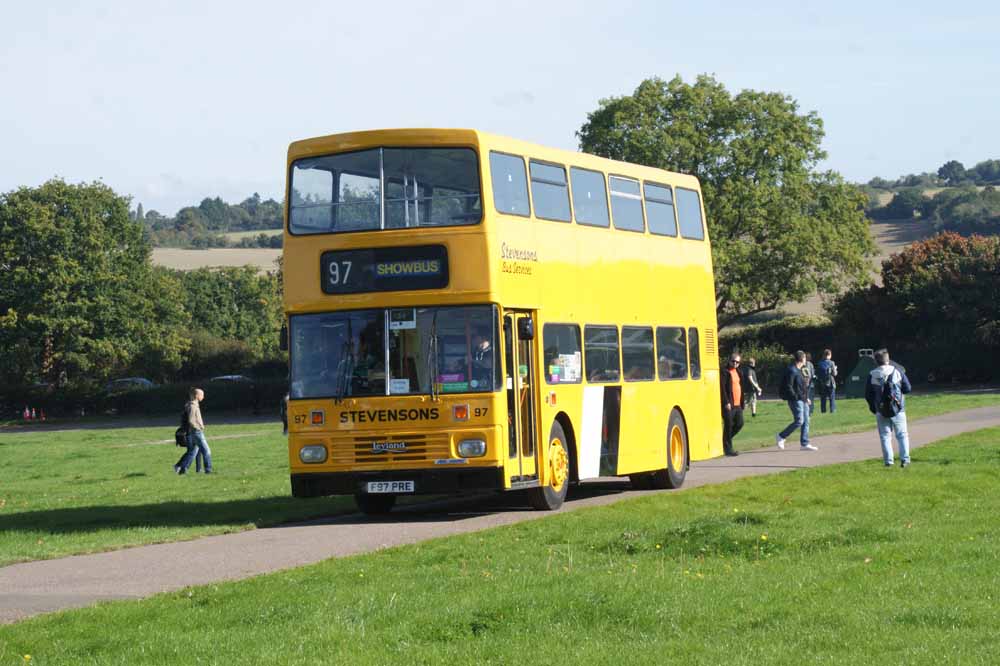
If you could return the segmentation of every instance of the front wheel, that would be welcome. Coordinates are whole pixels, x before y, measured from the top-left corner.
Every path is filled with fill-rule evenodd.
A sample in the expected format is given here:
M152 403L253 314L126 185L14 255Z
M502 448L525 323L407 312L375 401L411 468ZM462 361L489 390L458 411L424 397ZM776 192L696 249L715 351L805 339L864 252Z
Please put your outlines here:
M668 425L667 436L667 465L665 469L658 470L652 473L652 486L657 489L675 489L681 487L685 479L688 465L688 436L683 418L678 410L674 409L671 414Z
M549 484L543 487L529 489L529 501L534 508L540 510L556 510L563 504L568 492L569 480L569 460L568 447L563 429L558 422L554 422L550 430L547 463Z
M367 515L383 515L389 513L392 509L396 501L396 495L382 494L376 494L356 493L355 499L358 509L363 513Z

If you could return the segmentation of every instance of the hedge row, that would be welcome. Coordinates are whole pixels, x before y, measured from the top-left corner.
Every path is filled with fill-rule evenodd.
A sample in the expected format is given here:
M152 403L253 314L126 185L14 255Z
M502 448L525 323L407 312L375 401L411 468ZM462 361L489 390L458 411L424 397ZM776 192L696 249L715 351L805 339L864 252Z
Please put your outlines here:
M180 414L192 384L173 383L161 385L149 390L132 391L116 395L108 395L100 391L75 388L51 390L44 387L0 387L0 418L18 418L25 406L44 411L47 416L60 416L88 414L151 415ZM255 382L204 382L194 384L205 391L205 408L217 412L233 412L251 414L278 415L281 401L288 387L286 379L263 379Z

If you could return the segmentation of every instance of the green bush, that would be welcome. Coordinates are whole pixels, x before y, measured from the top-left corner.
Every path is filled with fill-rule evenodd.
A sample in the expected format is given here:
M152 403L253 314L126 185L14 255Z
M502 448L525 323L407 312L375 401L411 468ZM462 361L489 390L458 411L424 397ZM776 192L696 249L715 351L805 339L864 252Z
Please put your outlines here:
M194 379L229 374L247 374L247 369L255 363L255 356L251 348L244 341L220 338L209 333L198 331L191 336L191 346L178 374L181 379Z

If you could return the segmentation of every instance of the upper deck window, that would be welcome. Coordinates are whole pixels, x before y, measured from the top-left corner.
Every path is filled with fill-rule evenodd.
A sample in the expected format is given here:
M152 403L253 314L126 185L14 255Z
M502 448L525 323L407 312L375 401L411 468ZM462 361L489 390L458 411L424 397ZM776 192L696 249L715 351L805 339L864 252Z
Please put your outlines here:
M701 240L705 239L700 199L696 191L683 188L676 188L677 208L681 234L682 238Z
M642 204L639 182L631 179L612 176L610 177L612 216L615 228L619 229L643 232L644 226Z
M462 148L376 148L363 151L300 159L293 163L290 192L290 231L294 234L334 233L418 227L478 224L482 216L478 159L474 150Z
M672 192L669 186L645 183L644 188L646 213L649 231L654 234L672 236L677 236L677 229Z
M530 165L531 185L535 216L544 219L569 222L570 218L569 196L565 168L560 165L547 164L531 161Z
M524 161L522 157L494 152L490 152L490 167L495 209L500 213L523 216L528 216L530 212Z
M573 189L573 206L577 223L592 226L609 227L609 217L605 182L603 173L572 167L571 174Z

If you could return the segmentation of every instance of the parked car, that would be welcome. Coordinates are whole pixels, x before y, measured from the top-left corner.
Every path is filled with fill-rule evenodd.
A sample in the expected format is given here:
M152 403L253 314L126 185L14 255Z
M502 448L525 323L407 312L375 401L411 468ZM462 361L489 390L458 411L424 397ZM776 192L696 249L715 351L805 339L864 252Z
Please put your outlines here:
M156 387L155 383L148 379L140 377L128 377L114 380L108 383L104 388L105 392L112 395L136 391L150 390Z
M232 375L223 375L210 378L210 382L237 382L254 383L251 377L239 374Z

